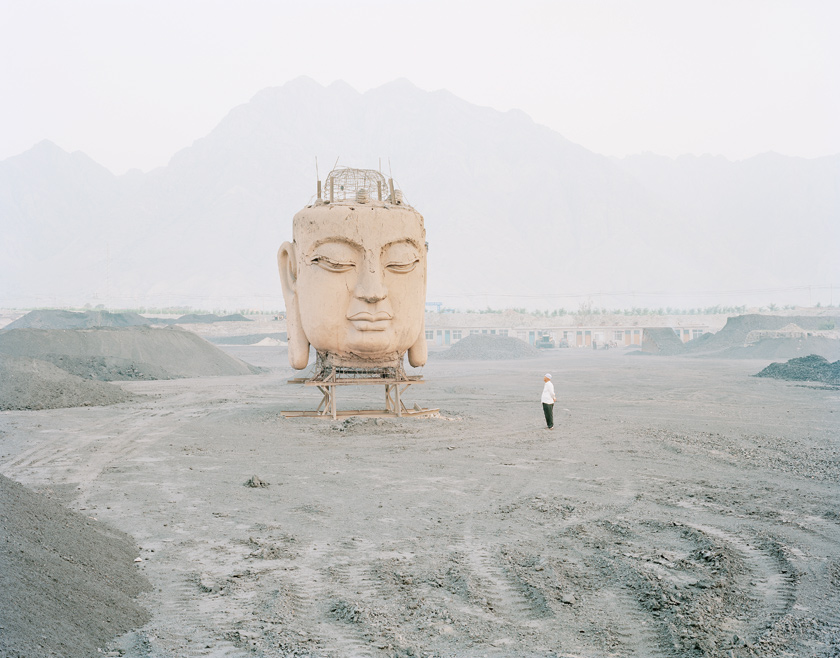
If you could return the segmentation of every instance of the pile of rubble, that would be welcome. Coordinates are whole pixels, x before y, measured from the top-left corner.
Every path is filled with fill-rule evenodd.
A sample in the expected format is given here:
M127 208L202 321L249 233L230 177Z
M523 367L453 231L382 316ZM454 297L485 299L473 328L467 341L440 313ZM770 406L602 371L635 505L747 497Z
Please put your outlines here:
M0 534L5 540L0 545L0 654L9 657L60 656L67 658L83 658L99 655L112 639L144 625L149 619L149 613L138 605L135 596L151 587L138 568L138 549L131 537L104 524L65 508L56 502L0 475Z
M785 363L772 363L755 376L794 381L805 381L820 382L833 385L840 385L840 360L832 363L818 355L813 354L803 357L791 359Z
M0 410L33 410L114 404L131 399L131 395L119 387L99 381L90 381L68 372L46 361L24 357L14 357L0 354Z

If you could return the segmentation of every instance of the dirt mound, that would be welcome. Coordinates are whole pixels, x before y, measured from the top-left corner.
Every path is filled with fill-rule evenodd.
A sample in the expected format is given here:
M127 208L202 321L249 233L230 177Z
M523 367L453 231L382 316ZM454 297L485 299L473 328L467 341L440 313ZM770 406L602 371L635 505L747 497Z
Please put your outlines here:
M266 337L258 342L253 344L254 346L269 347L279 347L288 344L275 338Z
M201 323L208 324L219 322L251 322L248 318L240 314L233 314L224 316L220 316L213 314L185 314L173 322L179 324Z
M252 345L259 344L267 339L277 341L271 344L277 344L287 341L287 332L273 332L271 333L252 334L237 336L206 336L206 339L212 343L222 345Z
M835 326L840 324L840 318L834 318L815 316L777 316L753 314L728 318L725 326L715 334L706 334L685 344L686 350L693 353L704 354L719 352L733 348L742 348L748 343L747 339L751 332L764 331L778 331L793 323L805 331L817 331L827 325ZM736 355L743 358L752 358L746 353ZM762 358L758 356L753 358Z
M815 354L830 360L840 359L840 340L816 336L808 336L804 338L766 338L746 346L732 347L714 355L729 358L784 359L789 359L810 354Z
M26 328L49 329L77 329L97 327L114 327L143 326L151 324L149 320L135 313L113 313L106 311L95 311L75 312L58 309L44 309L30 312L6 326L3 331Z
M88 381L65 371L47 362L26 357L11 357L0 353L0 410L30 410L64 408L80 406L98 406L118 403L131 399L131 395L118 387L96 381Z
M131 359L106 356L70 356L63 354L44 354L41 359L71 374L89 380L112 381L149 380L169 379L173 378L171 371L156 363L140 362Z
M747 336L745 340L746 344L751 344L769 338L806 338L809 333L794 323L791 323L779 329L774 330L760 329L751 331Z
M515 337L484 334L473 334L462 339L444 352L434 353L434 358L457 360L497 360L533 358L542 355L538 349Z
M667 327L661 328L646 328L643 335L642 352L647 354L670 355L684 354L686 350L685 345L676 334L673 329Z
M765 377L783 380L796 381L807 381L822 382L834 385L840 385L840 360L831 363L825 357L814 354L803 357L791 359L785 363L773 363L754 376Z
M110 640L145 624L149 618L148 613L135 602L134 597L151 587L133 562L139 551L130 536L67 509L46 497L0 475L0 544L0 655L11 658L28 658L36 656L61 656L65 658L85 658L96 655Z
M113 380L148 379L170 379L191 377L252 374L258 370L223 352L193 333L175 328L132 327L67 330L18 329L0 333L0 354L29 357L48 361L68 372L92 379Z

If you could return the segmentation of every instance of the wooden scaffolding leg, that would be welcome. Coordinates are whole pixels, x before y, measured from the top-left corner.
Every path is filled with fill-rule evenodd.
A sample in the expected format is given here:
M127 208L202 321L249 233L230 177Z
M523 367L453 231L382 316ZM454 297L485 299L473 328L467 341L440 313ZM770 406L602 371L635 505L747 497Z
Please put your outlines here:
M330 393L329 388L325 388L321 386L318 386L319 391L322 393L322 398L315 412L319 415L324 415L329 412L330 404ZM323 412L321 409L323 405Z
M401 395L411 386L410 382L409 384L407 384L402 388L402 392L400 394L400 403L401 409L407 411L407 409L403 403L402 404Z
M391 384L386 381L370 379L363 379L356 381L346 379L338 381L334 378L316 381L310 380L290 381L290 383L303 383L308 386L316 386L321 393L322 397L316 410L311 412L284 412L284 417L303 417L329 416L334 420L338 419L337 400L337 387L342 385L353 384L385 385L385 410L379 409L344 411L342 416L367 416L380 417L384 415L401 417L410 416L428 416L439 409L423 409L415 404L413 411L407 408L402 399L404 394L412 384L421 382L393 380Z
M401 389L399 384L386 384L386 412L393 413L399 417L403 416L403 411L408 411L402 401L401 396L408 388L410 384L406 385Z

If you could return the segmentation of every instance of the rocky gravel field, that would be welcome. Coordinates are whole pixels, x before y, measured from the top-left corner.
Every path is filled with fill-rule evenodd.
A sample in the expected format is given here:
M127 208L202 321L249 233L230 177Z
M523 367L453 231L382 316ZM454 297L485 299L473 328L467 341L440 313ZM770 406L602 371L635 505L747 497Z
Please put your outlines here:
M421 371L426 381L404 393L405 403L441 409L438 418L284 418L282 411L316 408L319 394L286 381L293 376L279 348L230 346L225 351L265 371L258 374L113 384L136 397L112 406L0 413L0 473L133 537L141 561L131 565L151 584L136 600L150 614L147 623L104 644L100 655L157 658L276 656L367 656L760 657L840 656L840 389L755 376L770 360L630 356L623 350L547 350L529 358L500 361L434 359ZM384 390L347 387L338 399L339 408L384 408ZM544 373L552 373L558 397L555 430L545 430L540 400Z

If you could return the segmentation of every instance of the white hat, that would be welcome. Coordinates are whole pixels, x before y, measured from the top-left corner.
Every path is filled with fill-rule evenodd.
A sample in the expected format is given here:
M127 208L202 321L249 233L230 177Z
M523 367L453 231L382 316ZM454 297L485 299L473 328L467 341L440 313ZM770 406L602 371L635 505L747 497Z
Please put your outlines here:
M551 375L550 374L546 374L545 377L546 378L550 380L551 379Z

